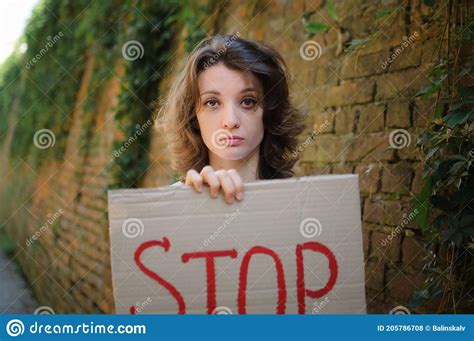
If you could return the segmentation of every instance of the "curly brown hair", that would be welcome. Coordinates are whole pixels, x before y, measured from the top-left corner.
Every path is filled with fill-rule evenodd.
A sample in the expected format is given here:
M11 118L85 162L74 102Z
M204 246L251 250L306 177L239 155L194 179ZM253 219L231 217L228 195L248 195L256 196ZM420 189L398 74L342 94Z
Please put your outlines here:
M259 179L288 178L294 176L293 167L298 159L298 154L293 152L297 147L298 141L297 137L304 129L304 119L302 113L294 107L290 101L286 63L278 52L264 42L247 40L237 35L220 35L212 36L201 41L194 49L188 57L184 67L173 83L164 104L160 110L159 115L163 121L169 141L169 146L173 155L171 166L182 174L180 180L184 180L184 176L189 169L194 169L200 172L205 165L209 164L208 150L201 136L195 109L200 107L200 99L198 85L198 77L201 72L216 63L223 63L226 67L246 73L258 82L258 86L261 90L261 104L263 108L263 114L264 136L259 148L259 157L257 174Z

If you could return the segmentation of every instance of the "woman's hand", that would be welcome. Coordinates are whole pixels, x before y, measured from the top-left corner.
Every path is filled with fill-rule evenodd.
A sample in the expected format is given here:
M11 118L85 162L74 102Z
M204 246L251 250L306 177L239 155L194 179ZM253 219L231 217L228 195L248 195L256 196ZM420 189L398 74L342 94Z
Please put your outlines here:
M210 165L204 167L200 173L193 169L188 171L186 177L185 184L194 187L196 191L201 192L203 184L209 185L210 189L210 193L213 198L218 197L219 189L222 188L227 203L232 204L235 199L241 201L244 196L243 182L238 172L234 169L225 170L223 169L215 171Z

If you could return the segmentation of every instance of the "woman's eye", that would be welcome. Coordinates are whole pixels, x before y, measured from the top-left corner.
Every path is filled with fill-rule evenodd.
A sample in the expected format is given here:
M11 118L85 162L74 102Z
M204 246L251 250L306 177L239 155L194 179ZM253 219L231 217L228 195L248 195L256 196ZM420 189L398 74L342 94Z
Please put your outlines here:
M251 98L246 98L244 99L243 99L241 103L247 108L251 108L255 106L257 102L255 99Z
M205 105L209 107L214 108L218 105L218 101L213 99L207 101L206 100Z

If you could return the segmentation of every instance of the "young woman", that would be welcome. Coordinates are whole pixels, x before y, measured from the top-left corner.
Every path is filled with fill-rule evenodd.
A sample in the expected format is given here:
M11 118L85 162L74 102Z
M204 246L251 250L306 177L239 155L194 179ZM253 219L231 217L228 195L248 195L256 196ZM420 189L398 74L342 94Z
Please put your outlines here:
M288 178L294 175L292 169L297 160L293 155L298 143L297 136L304 130L302 114L290 103L288 84L288 77L284 60L277 51L263 43L242 39L238 35L226 36L217 35L206 39L199 43L189 57L184 68L172 86L166 102L161 111L167 131L171 138L169 142L173 156L173 168L186 175L180 179L200 193L204 185L209 185L211 197L217 197L219 190L223 191L227 204L244 198L244 183L261 179Z

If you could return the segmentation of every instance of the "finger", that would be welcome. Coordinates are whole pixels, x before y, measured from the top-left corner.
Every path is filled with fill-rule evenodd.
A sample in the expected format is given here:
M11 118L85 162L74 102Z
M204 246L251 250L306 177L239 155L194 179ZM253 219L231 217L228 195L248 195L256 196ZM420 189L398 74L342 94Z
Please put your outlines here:
M239 201L243 200L244 196L244 185L239 173L234 169L231 169L227 171L227 173L233 182L236 190L236 197Z
M187 172L185 183L185 184L194 187L196 191L201 192L202 190L203 179L199 173L196 170L192 169Z
M201 175L205 183L209 184L211 196L215 198L218 196L220 186L220 182L214 170L211 166L205 166L201 171Z
M220 181L221 186L224 192L226 202L230 204L234 202L235 194L235 190L236 192L235 186L232 180L229 175L228 175L226 170L220 170L216 172L215 172L218 177Z

